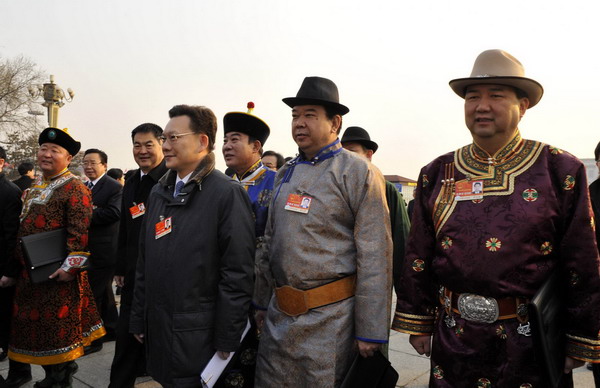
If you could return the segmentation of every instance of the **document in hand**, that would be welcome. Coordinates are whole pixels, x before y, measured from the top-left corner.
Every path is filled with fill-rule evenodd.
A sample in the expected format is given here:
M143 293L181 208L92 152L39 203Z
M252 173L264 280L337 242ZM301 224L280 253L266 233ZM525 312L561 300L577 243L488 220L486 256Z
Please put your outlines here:
M221 359L216 353L213 356L202 372L201 375L201 379L203 388L213 388L216 383L235 353L236 352L231 352L226 360ZM248 320L240 341L241 343L248 333L251 326L250 321Z
M21 238L23 250L25 254L27 268L30 278L33 283L41 283L49 280L49 276L57 270L65 259L67 255L66 243L67 233L65 228L25 236Z

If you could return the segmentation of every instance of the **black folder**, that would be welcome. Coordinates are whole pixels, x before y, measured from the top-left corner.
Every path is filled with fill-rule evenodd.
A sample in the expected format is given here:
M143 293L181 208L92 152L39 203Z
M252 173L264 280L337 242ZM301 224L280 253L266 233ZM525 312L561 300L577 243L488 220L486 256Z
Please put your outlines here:
M27 269L32 283L41 283L49 280L50 275L60 268L67 255L66 243L67 233L65 228L25 236L21 238L23 250L25 254Z
M399 377L398 373L394 369L391 365L390 361L384 357L380 351L376 351L373 357L365 358L357 354L340 388L394 388Z
M528 306L528 312L534 345L535 357L544 367L549 386L556 387L560 385L563 374L566 352L566 339L565 330L564 277L561 268L557 267L535 295Z

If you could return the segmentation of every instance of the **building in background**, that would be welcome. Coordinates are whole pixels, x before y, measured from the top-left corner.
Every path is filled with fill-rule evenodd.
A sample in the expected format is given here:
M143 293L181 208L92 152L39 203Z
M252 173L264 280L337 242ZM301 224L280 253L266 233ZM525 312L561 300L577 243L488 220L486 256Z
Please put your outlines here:
M397 175L385 175L385 180L389 181L395 185L398 190L402 194L406 201L408 201L413 198L413 193L417 185L417 181L412 179Z
M594 159L595 158L586 158L584 159L580 159L583 164L584 164L588 181L588 185L594 181L599 177L598 168L596 167L596 163Z

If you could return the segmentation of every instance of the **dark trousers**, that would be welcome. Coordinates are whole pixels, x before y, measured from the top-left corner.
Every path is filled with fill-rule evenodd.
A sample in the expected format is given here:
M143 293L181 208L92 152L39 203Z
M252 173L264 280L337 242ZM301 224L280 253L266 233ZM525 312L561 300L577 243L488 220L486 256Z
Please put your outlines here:
M0 346L4 351L8 350L9 339L10 329L10 323L12 315L12 303L15 291L15 287L9 287L5 288L0 288Z
M15 291L15 287L9 287L5 288L0 288L0 346L4 351L8 351L9 338L10 332L10 322L12 315L12 304ZM31 365L10 360L9 361L9 369L8 376L13 377L27 375L31 375Z
M125 285L122 289L120 311L119 318L116 330L116 336L115 353L111 367L110 382L109 388L128 388L133 387L137 376L145 372L145 350L144 345L139 343L132 334L129 333L129 326L132 298L133 300L134 276L125 278Z
M600 364L593 364L593 373L595 385L598 388L600 388Z
M88 271L89 282L99 312L107 332L115 331L118 319L118 312L116 306L114 294L112 287L114 268L112 267L104 267L102 268L89 268Z

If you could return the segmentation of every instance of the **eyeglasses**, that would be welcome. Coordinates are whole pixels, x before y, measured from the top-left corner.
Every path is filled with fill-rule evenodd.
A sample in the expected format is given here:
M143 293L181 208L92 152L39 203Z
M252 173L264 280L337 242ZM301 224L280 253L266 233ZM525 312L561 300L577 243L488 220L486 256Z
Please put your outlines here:
M196 132L188 132L186 133L176 134L172 134L168 136L169 137L163 135L158 137L158 139L163 141L164 142L168 140L171 144L173 144L177 142L180 137L186 136L192 134L196 134Z
M85 166L93 166L101 164L101 162L91 161L83 161L83 163L81 163Z

